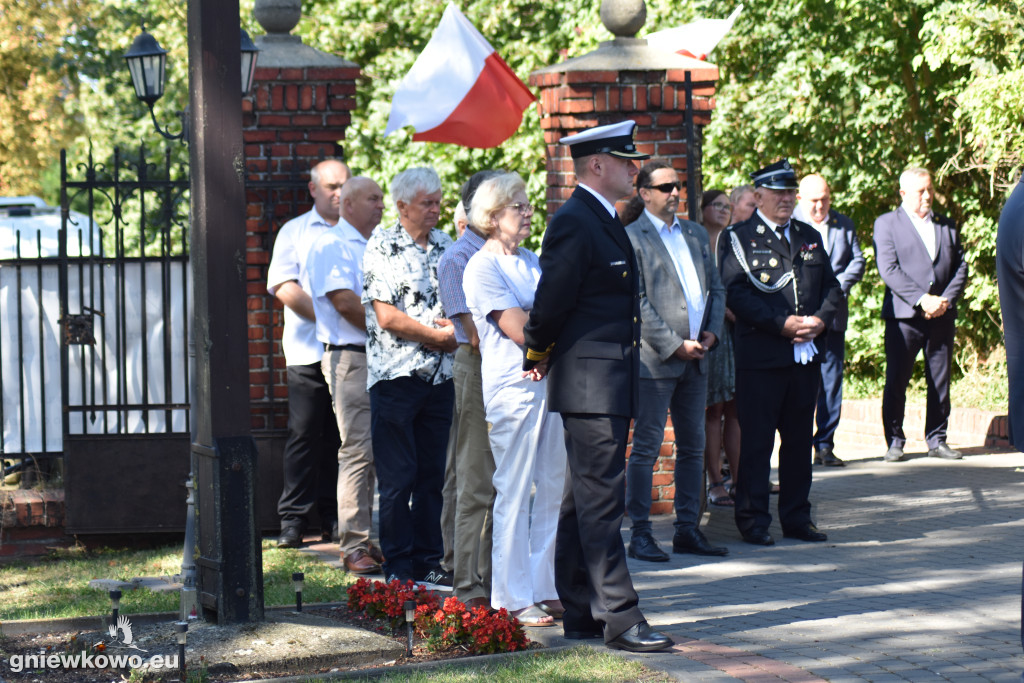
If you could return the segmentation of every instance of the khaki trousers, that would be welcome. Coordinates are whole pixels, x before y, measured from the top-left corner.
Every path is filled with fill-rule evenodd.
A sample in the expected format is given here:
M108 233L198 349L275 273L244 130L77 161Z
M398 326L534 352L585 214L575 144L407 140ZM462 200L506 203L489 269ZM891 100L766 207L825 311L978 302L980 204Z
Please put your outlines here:
M495 493L492 481L495 469L494 459L491 452L482 394L481 357L469 344L462 344L455 354L453 368L456 408L456 417L453 423L450 456L454 456L456 491L454 523L453 555L454 591L460 600L491 597L492 515Z
M371 434L370 401L367 389L366 353L352 350L327 350L323 356L321 366L332 397L341 443L338 453L338 471L337 490L340 549L343 557L357 549L368 550L372 523L372 510L375 487L375 476Z

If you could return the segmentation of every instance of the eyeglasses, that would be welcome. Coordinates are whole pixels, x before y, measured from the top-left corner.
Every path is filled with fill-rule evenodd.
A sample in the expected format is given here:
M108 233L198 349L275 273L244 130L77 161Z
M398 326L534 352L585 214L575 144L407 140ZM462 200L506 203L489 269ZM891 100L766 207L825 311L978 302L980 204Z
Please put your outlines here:
M731 209L731 205L726 203L721 203L713 202L710 206L717 210L723 211Z
M655 189L667 194L671 193L674 190L681 190L681 182L672 182L670 183L664 183L656 185L651 185L645 186L649 189Z
M512 208L516 210L521 216L528 216L534 214L535 208L532 204L526 203L514 203L505 206L508 208Z

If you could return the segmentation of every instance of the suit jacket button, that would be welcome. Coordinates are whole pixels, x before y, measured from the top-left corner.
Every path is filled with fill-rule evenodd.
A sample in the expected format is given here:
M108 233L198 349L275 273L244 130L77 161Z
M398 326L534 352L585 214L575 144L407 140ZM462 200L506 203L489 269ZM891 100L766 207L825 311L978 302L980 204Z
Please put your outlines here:
M634 347L638 346L637 345L637 343L634 339L633 344Z
M632 322L637 323L638 321L638 319L635 315Z

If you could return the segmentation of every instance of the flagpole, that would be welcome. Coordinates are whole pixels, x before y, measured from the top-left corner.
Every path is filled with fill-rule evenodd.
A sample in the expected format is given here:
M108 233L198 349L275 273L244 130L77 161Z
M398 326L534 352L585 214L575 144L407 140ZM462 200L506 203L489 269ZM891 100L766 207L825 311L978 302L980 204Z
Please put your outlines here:
M700 222L697 217L697 187L696 178L698 171L696 167L694 120L692 96L692 86L691 73L686 70L684 83L685 101L684 117L686 142L686 179L687 201L687 218L692 221Z

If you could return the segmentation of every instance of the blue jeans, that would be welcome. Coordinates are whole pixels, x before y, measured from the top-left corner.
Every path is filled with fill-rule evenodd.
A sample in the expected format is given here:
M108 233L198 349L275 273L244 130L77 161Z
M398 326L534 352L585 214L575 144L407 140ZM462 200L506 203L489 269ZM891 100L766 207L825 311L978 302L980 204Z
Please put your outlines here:
M440 523L447 445L454 407L454 392L452 380L435 386L414 376L376 382L370 389L371 429L379 495L380 547L386 559L384 570L386 575L395 574L404 579L419 578L438 566L443 555L443 545Z
M632 533L650 532L651 526L649 519L653 470L663 442L667 415L670 410L675 434L675 530L680 531L697 527L700 520L700 497L704 482L705 407L707 391L707 375L699 372L697 363L691 360L679 378L657 379L640 378L640 399L638 413L634 426L632 451L627 465L626 508L632 522Z

